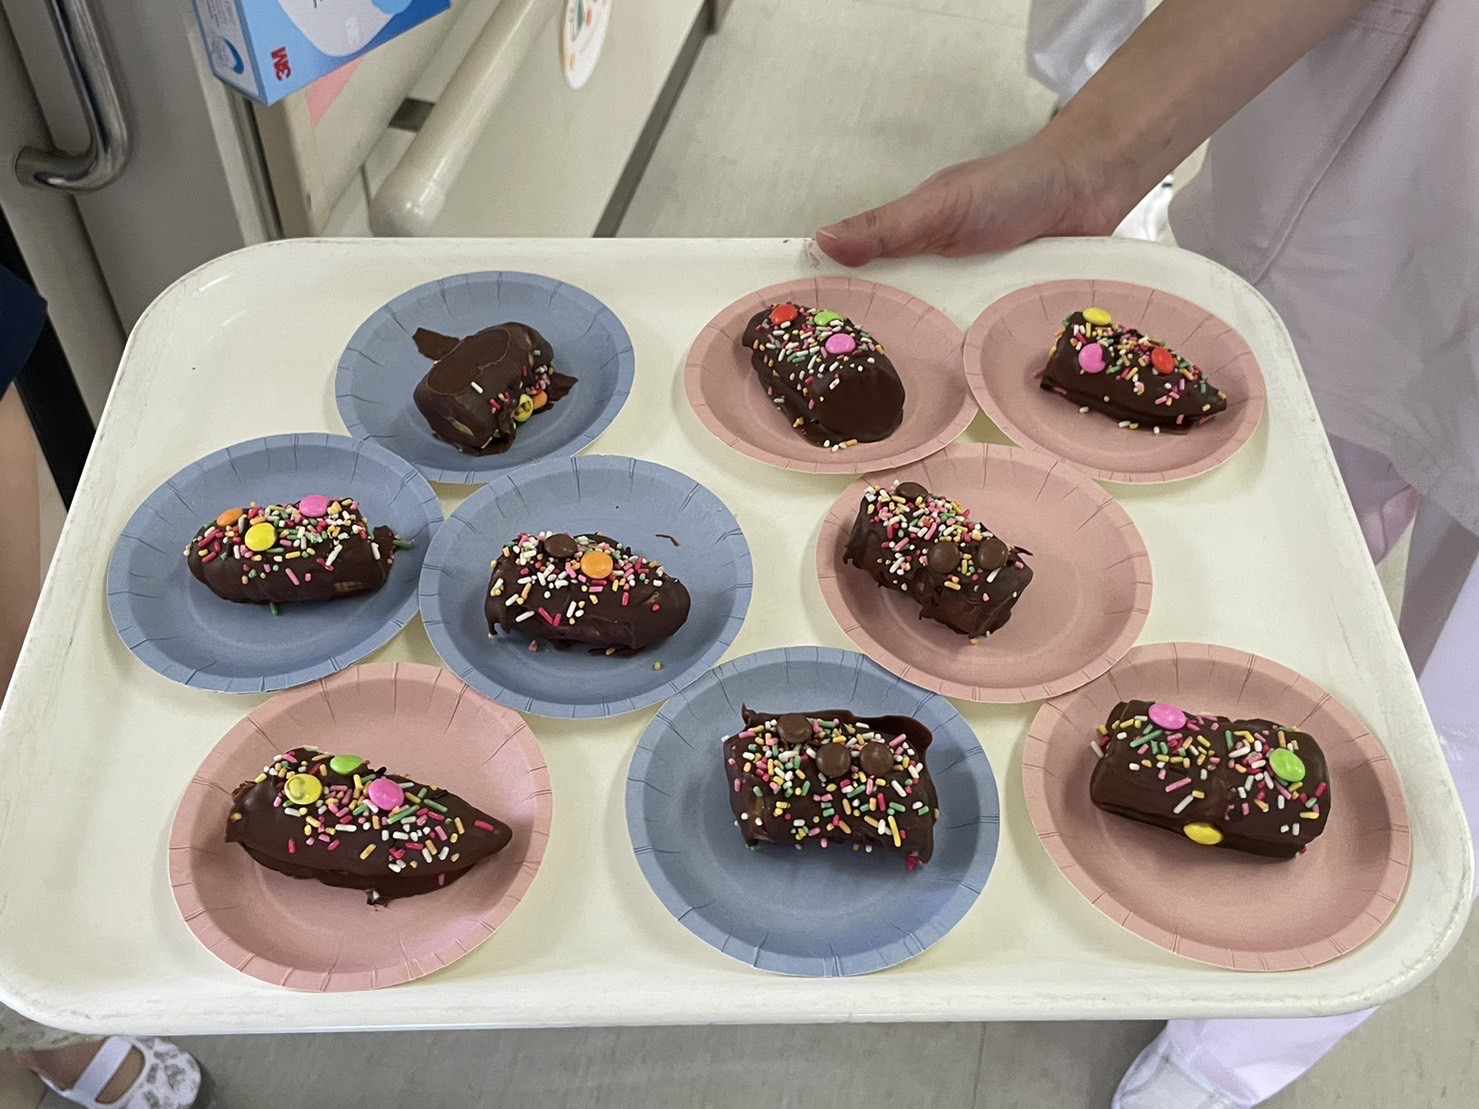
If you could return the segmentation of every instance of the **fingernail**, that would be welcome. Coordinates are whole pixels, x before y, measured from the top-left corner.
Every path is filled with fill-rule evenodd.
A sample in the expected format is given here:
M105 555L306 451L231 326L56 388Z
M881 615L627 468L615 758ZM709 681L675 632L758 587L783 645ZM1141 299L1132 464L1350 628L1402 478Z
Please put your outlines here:
M835 242L840 240L841 236L838 231L839 225L831 225L820 229L816 232L815 237L818 241L825 239L829 241Z

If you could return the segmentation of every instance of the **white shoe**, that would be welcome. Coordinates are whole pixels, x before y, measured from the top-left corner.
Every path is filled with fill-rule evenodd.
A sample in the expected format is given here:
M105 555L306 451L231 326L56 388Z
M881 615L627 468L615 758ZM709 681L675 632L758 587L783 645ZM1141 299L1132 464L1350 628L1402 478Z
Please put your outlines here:
M1111 1102L1111 1109L1241 1109L1236 1103L1205 1085L1181 1067L1171 1054L1164 1031L1146 1047L1132 1064L1121 1081Z
M1158 241L1166 230L1169 222L1169 207L1174 191L1174 179L1169 175L1141 200L1124 219L1113 234L1117 237Z
M69 1103L89 1109L207 1109L214 1105L214 1094L208 1077L194 1058L169 1041L152 1038L113 1036L103 1041L91 1062L70 1089L62 1090L42 1075L42 1080L58 1095ZM102 1102L98 1098L134 1049L143 1056L143 1065L135 1082L114 1101Z

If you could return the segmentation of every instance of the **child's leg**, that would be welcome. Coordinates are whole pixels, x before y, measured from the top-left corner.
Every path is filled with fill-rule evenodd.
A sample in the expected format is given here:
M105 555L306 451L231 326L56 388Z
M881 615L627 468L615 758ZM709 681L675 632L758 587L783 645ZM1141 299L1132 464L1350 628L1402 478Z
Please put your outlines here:
M2 699L32 615L40 585L39 516L36 451L33 434L16 389L10 388L0 398L0 520L5 522L0 528L0 697Z

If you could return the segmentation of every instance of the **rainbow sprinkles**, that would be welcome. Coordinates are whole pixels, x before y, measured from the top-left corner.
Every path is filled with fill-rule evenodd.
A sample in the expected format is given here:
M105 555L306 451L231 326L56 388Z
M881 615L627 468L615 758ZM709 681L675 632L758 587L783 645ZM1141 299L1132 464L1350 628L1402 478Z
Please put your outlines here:
M1228 397L1212 385L1205 372L1165 344L1133 328L1115 324L1109 313L1095 307L1070 314L1050 351L1048 363L1040 375L1042 390L1057 394L1080 406L1081 411L1097 411L1116 419L1122 429L1186 432L1226 410Z
M927 728L906 716L863 719L844 711L771 715L743 709L745 729L723 740L724 761L732 784L730 804L745 842L753 850L761 844L792 844L798 849L813 842L821 848L843 844L868 852L878 848L903 854L911 868L932 858L934 825L939 816L937 796L925 762L925 753L933 738Z
M861 443L886 439L901 424L906 396L903 384L882 346L871 334L837 312L787 302L765 308L751 318L741 338L741 345L750 352L751 364L769 399L789 417L793 429L812 443L835 452Z
M1301 853L1329 824L1330 776L1318 743L1306 733L1266 720L1192 714L1165 702L1129 701L1115 706L1092 745L1100 757L1091 777L1090 792L1095 805L1109 812L1180 833L1193 843L1210 847L1223 846L1253 854L1286 859Z
M259 864L294 878L314 878L328 885L365 890L372 905L441 888L465 874L477 862L503 849L513 839L510 828L450 792L371 766L359 755L329 755L307 744L279 754L255 778L236 787L227 819L226 840L239 843Z
M338 599L378 590L386 582L398 550L411 546L388 527L371 528L354 498L310 495L295 503L259 505L228 509L199 530L184 552L191 573L217 595L231 601L276 606L281 603Z

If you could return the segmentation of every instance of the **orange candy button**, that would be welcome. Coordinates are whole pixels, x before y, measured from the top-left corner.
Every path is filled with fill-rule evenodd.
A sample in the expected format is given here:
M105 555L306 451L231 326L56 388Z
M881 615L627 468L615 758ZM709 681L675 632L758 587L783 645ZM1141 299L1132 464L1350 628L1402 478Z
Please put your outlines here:
M591 579L604 580L612 574L615 565L609 554L599 550L589 550L581 558L580 567L582 574Z
M798 310L795 305L787 303L776 306L769 315L772 323L778 325L790 322L798 316Z
M233 508L225 511L220 514L215 521L217 526L224 528L234 525L245 514L245 510L238 508Z
M1174 371L1176 367L1176 359L1166 347L1154 347L1151 353L1151 363L1156 370L1162 373L1169 373Z
M534 410L539 410L546 406L548 402L548 397L546 392L542 390L537 390L531 394Z

